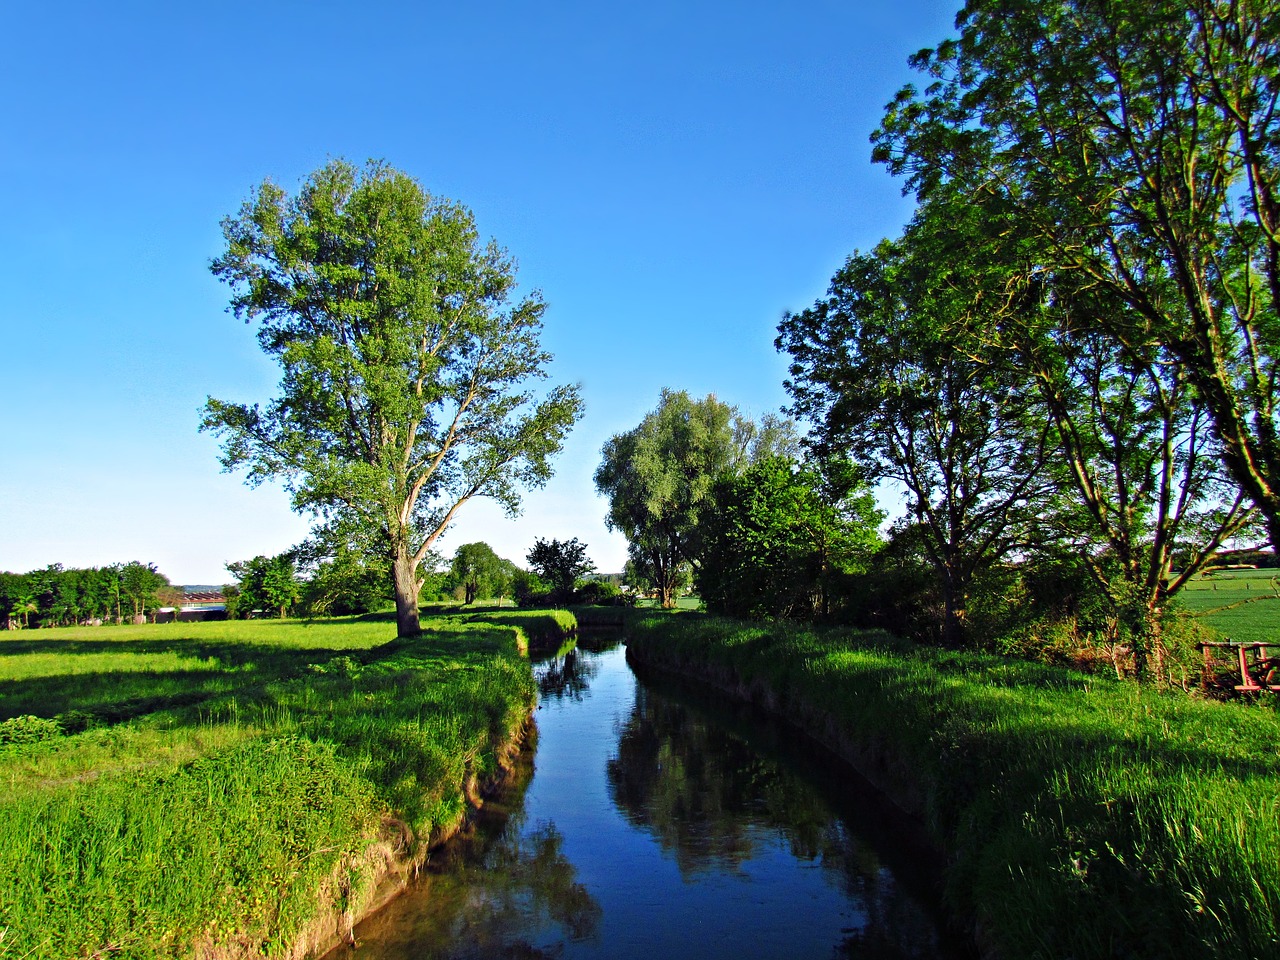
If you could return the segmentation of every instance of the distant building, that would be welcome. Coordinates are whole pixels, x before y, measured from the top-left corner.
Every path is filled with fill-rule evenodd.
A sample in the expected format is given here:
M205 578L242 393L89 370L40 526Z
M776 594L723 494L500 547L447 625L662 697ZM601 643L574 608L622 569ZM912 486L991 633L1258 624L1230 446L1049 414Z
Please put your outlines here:
M204 589L192 590L184 587L184 597L179 607L161 607L157 613L156 622L219 620L226 619L226 601L221 591Z

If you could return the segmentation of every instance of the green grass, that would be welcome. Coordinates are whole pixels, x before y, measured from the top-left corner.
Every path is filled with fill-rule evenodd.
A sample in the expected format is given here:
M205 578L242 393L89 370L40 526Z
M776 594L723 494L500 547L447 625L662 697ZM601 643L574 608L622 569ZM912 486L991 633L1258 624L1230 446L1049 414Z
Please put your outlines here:
M1179 594L1178 603L1219 634L1241 642L1280 642L1280 570L1226 570L1199 576L1189 582Z
M950 901L960 914L979 919L984 939L1008 957L1259 958L1280 954L1280 720L1273 709L1201 701L1057 668L980 655L914 649L886 635L744 625L700 616L652 617L632 626L631 650L642 658L739 686L861 760L888 791L919 812L951 857L945 878Z
M458 823L479 783L499 773L503 748L531 710L536 691L517 627L455 614L426 620L421 639L387 642L395 628L384 620L211 623L22 632L0 644L0 958L52 958L113 952L132 957L177 957L216 947L285 954L322 912L359 907L388 844L409 829L413 854Z

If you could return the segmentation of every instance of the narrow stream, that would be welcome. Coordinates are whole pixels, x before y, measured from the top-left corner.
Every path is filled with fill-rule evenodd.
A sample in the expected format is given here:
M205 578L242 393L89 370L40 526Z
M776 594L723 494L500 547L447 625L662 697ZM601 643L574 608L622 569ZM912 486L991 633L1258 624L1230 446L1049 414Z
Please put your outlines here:
M359 946L333 952L330 960L383 960L449 958L835 958L962 958L970 955L941 929L932 892L934 865L898 815L860 779L750 708L720 701L670 679L635 676L619 643L592 651L582 648L535 665L541 691L535 746L504 795L487 805L474 833L434 855L419 884L356 929Z

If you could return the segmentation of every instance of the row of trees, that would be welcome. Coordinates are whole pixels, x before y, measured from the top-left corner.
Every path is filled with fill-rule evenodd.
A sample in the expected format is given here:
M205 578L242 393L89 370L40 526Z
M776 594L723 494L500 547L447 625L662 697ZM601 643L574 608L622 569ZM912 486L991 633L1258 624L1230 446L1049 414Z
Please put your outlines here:
M587 545L574 538L566 540L538 538L526 554L527 570L496 554L488 544L480 542L458 546L448 569L440 574L435 585L438 597L449 597L470 604L478 600L511 597L523 605L540 604L591 603L611 600L618 595L616 585L594 576L596 568L587 555Z
M364 557L353 549L318 559L313 552L316 541L312 540L274 557L260 556L226 565L236 582L223 587L229 617L306 615L313 616L360 614L381 610L394 600L388 562L379 562L378 556ZM528 570L500 556L485 542L461 544L448 562L435 553L429 555L420 600L456 600L468 605L481 601L512 599L523 604L542 603L596 602L617 596L617 588L590 577L596 569L587 556L587 546L575 538L567 541L538 539L527 553Z
M610 522L628 535L634 558L662 578L652 539L692 569L712 604L751 593L709 565L708 545L758 540L743 512L765 519L794 480L820 505L832 464L852 464L853 475L897 487L907 504L879 565L900 573L897 596L865 579L863 617L903 614L902 599L926 573L937 596L937 636L955 646L1032 616L1070 625L1131 654L1134 671L1144 676L1178 590L1226 544L1263 536L1280 543L1280 430L1275 403L1280 341L1280 19L1264 0L1144 3L1110 0L970 0L957 19L960 36L912 58L929 85L902 89L873 136L874 154L916 193L918 210L903 235L848 259L823 300L781 322L776 346L790 355L791 413L812 425L804 466L709 457L690 470L683 452L702 448L659 425L669 399L640 428L607 444L597 483L611 498ZM808 579L819 596L823 553L816 549Z
M944 639L955 644L966 636L969 593L985 572L1012 561L1077 567L1087 576L1107 640L1128 647L1142 676L1172 598L1217 550L1234 539L1280 534L1280 445L1275 404L1280 332L1275 313L1280 285L1280 146L1277 18L1264 2L1145 4L1091 0L1030 4L973 0L958 17L961 36L913 58L931 84L901 90L874 136L875 157L907 179L920 204L904 235L848 260L823 301L781 323L777 345L791 355L792 410L815 424L815 449L849 451L871 476L893 480L907 493L910 516L944 591Z
M170 586L168 579L152 564L135 562L97 568L65 569L59 564L21 574L0 572L0 618L7 627L63 626L97 622L142 622L163 606L172 605L181 598L181 589Z
M316 540L275 556L259 556L225 565L235 582L222 587L229 618L343 615L367 613L383 609L394 600L388 563L350 548L319 558L314 554ZM145 622L166 607L177 607L183 600L183 592L153 565L133 562L99 568L64 569L60 564L22 574L0 572L0 622L11 628L44 627L102 623ZM496 554L488 544L481 542L460 545L447 566L433 553L422 593L425 599L457 599L468 604L484 599L516 598L524 602L591 602L616 596L616 588L600 582L584 583L596 569L586 555L587 547L576 539L566 541L538 539L528 553L529 570L523 569Z

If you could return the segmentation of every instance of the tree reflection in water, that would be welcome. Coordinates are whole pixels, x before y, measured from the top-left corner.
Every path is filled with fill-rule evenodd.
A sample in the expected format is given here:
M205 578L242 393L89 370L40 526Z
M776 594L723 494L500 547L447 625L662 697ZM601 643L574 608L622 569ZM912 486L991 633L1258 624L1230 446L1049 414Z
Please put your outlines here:
M475 831L446 845L414 891L356 929L366 947L337 955L348 960L431 960L435 958L687 958L740 960L745 956L918 960L967 955L942 938L926 907L928 883L912 877L911 866L929 862L903 841L898 816L863 798L843 767L805 761L793 734L746 711L669 682L635 681L620 652L565 649L536 666L544 711L538 713L538 785L528 791L534 763L530 750L523 755L512 787L484 807Z
M359 936L378 943L376 954L381 960L475 960L479 958L552 958L561 956L567 942L596 942L603 910L576 877L576 869L562 853L563 838L553 822L539 823L529 830L520 808L531 767L525 764L519 781L501 803L495 801L480 818L489 824L451 843L435 857L413 891L396 905L401 909L383 911L361 925ZM333 953L328 960L362 957L361 951L348 948Z
M712 871L740 870L746 862L762 855L769 846L782 842L797 860L815 864L858 906L866 924L845 930L837 955L864 958L938 957L941 946L934 921L919 902L893 878L903 874L902 864L884 862L900 838L875 804L853 808L816 788L814 782L833 779L811 765L794 762L785 743L791 733L761 728L759 717L744 723L739 712L686 702L672 688L640 685L631 714L621 728L616 756L608 763L607 776L614 801L630 823L649 832L672 855L687 880ZM878 849L862 838L879 835ZM857 822L861 838L850 831L849 822Z
M580 702L599 668L594 658L579 657L576 645L535 666L540 699L570 699Z

